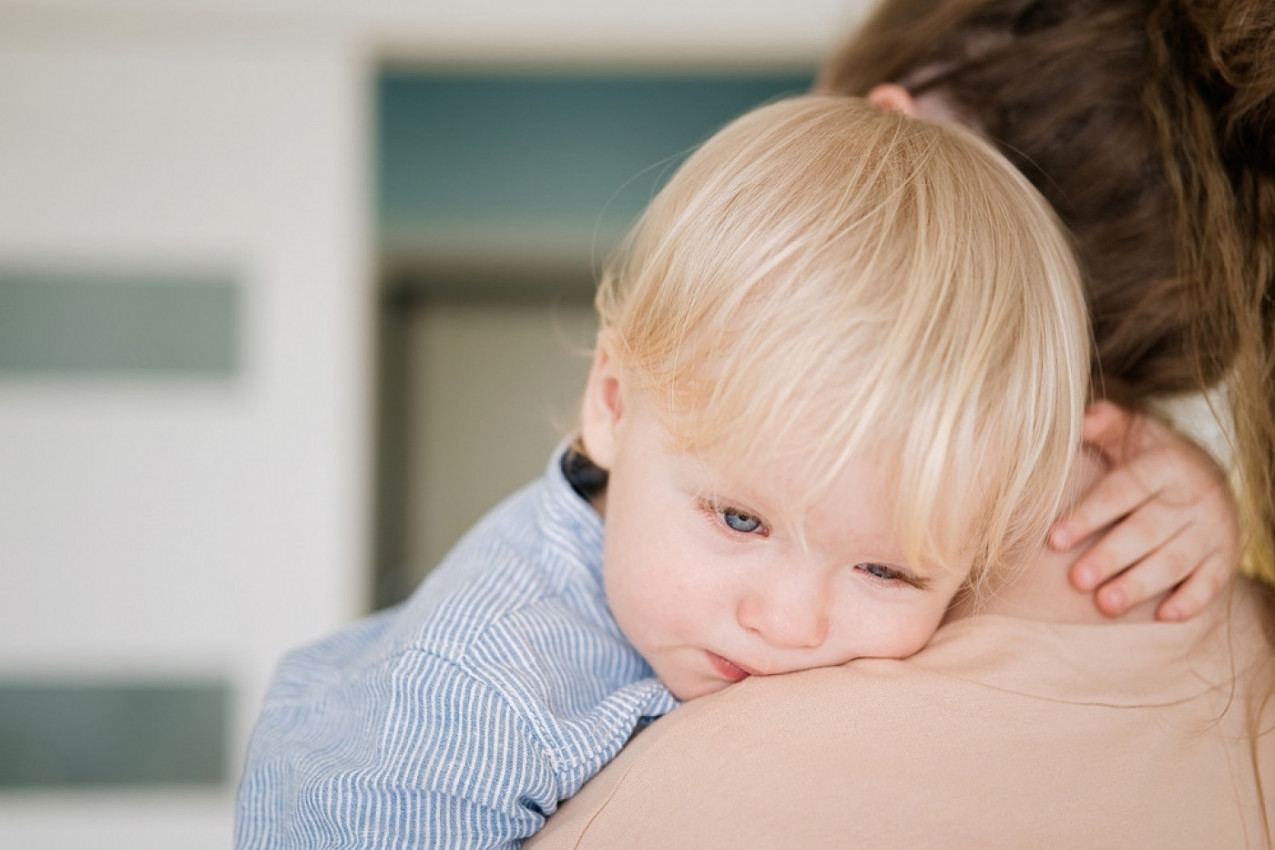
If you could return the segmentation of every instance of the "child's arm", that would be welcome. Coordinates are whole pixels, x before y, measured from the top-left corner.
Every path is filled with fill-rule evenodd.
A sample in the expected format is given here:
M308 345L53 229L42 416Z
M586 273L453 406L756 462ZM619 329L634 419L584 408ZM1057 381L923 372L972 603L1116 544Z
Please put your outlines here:
M1071 567L1072 584L1082 592L1096 589L1095 602L1102 612L1114 617L1135 605L1176 586L1175 590L1156 610L1158 620L1182 620L1193 616L1206 607L1238 569L1240 551L1237 510L1223 472L1203 450L1151 417L1131 413L1110 402L1096 402L1086 413L1083 437L1102 454L1111 469L1054 528L1049 541L1056 550L1065 551L1106 526L1114 526Z
M236 849L241 850L301 850L320 846L364 850L395 847L513 848L539 828L560 797L556 775L523 719L495 690L438 656L411 650L367 662L354 660L338 668L328 668L323 652L312 650L294 654L282 664L254 735L238 797Z

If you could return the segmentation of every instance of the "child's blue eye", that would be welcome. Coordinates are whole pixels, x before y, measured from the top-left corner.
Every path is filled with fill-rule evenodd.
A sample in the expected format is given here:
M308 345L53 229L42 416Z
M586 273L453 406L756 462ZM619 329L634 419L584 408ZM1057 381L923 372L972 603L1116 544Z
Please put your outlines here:
M757 517L730 509L725 509L720 512L724 522L733 530L742 533L751 533L761 528L761 522Z
M897 570L881 564L869 563L858 564L859 569L878 579L889 581L899 580L903 577Z

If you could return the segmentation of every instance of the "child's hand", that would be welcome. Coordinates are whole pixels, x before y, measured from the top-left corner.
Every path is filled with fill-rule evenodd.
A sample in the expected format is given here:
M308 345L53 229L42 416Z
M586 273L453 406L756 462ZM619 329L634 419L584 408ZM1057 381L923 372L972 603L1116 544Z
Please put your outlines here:
M1058 551L1068 550L1105 526L1116 524L1070 568L1071 583L1082 592L1097 589L1094 602L1103 613L1115 617L1139 603L1177 586L1175 591L1156 609L1157 619L1182 621L1202 611L1239 568L1239 537L1237 512L1224 474L1203 450L1151 417L1129 413L1111 402L1097 402L1086 411L1083 438L1100 452L1110 470L1052 530L1049 544Z

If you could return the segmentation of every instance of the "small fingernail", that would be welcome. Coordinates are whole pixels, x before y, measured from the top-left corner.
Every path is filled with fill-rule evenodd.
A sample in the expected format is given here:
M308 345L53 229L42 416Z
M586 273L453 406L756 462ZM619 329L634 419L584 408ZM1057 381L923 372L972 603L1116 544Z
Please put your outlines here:
M1089 563L1085 563L1076 567L1075 572L1075 579L1079 587L1084 590L1090 590L1097 584L1098 578L1098 571L1095 565Z
M1050 534L1050 542L1053 547L1057 549L1064 549L1068 547L1070 541L1070 537L1065 528L1060 526L1054 528Z
M1182 619L1182 614L1179 608L1171 604L1163 607L1159 613L1159 619L1166 621L1178 621Z
M1126 596L1124 592L1117 588L1113 588L1104 593L1104 601L1108 609L1112 612L1117 614L1123 612L1126 602Z

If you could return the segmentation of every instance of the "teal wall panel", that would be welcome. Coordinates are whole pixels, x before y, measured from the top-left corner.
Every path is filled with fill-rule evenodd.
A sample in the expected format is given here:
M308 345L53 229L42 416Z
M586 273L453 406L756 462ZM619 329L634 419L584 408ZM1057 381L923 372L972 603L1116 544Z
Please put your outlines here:
M230 728L231 689L225 681L129 682L40 682L0 681L0 789L152 785L218 785L227 781Z
M106 376L228 378L238 371L241 299L239 286L230 279L204 275L137 275L0 270L0 373L102 377Z
M378 88L378 200L383 226L449 221L502 224L557 222L591 225L605 213L610 229L624 229L685 154L730 119L762 102L809 89L813 75L791 71L766 74L633 75L433 73L401 71L383 73Z

